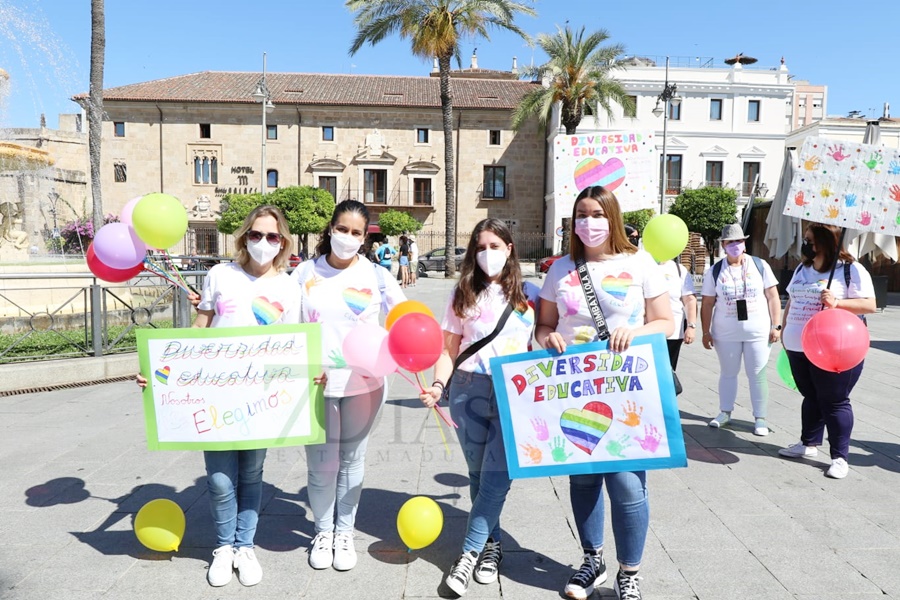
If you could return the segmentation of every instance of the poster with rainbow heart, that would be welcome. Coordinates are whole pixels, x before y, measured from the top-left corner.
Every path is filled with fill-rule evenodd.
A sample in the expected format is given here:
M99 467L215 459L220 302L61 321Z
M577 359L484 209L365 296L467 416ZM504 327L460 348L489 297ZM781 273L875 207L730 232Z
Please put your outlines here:
M631 211L658 206L659 182L659 154L656 149L655 137L652 131L626 130L573 135L558 135L555 140L554 157L554 186L557 214L568 217L577 194L586 187L600 185L605 187L616 195L623 211Z
M320 443L324 441L324 403L321 386L313 385L313 378L321 372L321 327L318 323L259 327L234 327L137 330L137 341L140 371L149 380L143 396L148 447L152 450L222 450L266 448Z
M491 359L492 376L497 397L509 473L512 478L521 478L673 468L688 466L665 337L660 334L636 337L630 348L622 353L610 353L605 342L570 345L564 354L543 350Z

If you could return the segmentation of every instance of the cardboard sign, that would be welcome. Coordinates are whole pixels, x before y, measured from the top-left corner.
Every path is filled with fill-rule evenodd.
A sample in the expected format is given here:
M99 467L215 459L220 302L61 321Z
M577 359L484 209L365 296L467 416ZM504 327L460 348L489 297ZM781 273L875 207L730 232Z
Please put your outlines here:
M311 381L322 371L320 328L317 324L229 328L199 328L138 330L137 341L141 372L148 378L149 384L143 393L148 447L154 450L240 450L320 443L324 442L324 409L322 388Z
M605 342L569 346L562 355L546 350L491 359L492 376L497 397L509 473L512 478L536 477L685 467L687 460L665 338L660 334L636 337L628 350L620 354L609 352Z

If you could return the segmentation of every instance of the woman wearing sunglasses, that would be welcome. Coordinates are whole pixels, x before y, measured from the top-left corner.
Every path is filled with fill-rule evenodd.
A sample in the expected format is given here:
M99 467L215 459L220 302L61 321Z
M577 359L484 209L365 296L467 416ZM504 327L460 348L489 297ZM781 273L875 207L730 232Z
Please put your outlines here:
M206 277L193 327L242 327L258 325L299 323L300 292L285 271L292 251L292 244L287 223L279 208L266 205L254 208L234 234L236 262L219 264L211 268ZM216 587L223 586L230 582L236 568L241 583L247 587L261 582L262 570L253 549L261 501L263 465L267 450L263 449L204 451L209 496L218 544L207 574L209 584ZM146 387L146 376L138 375L138 385Z

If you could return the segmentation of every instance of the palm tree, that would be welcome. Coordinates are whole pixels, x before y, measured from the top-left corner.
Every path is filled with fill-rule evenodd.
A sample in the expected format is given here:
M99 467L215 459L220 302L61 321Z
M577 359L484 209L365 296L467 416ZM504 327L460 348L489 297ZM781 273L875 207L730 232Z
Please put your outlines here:
M90 173L92 190L93 226L95 234L103 224L103 214L101 188L101 140L103 113L103 80L105 45L105 27L104 0L91 0L91 41L89 95L87 115L88 119Z
M456 194L453 145L452 90L450 74L451 59L455 56L460 64L460 42L463 37L483 37L489 40L488 29L492 28L511 31L528 40L528 36L513 22L517 13L533 16L537 13L524 3L507 0L346 0L346 7L353 12L357 33L349 52L354 55L365 43L375 45L389 35L397 33L403 38L410 38L413 54L429 60L437 58L440 77L440 91L444 141L446 211L445 242L446 256L453 258L456 238ZM455 272L455 260L445 260L445 274L451 277Z
M540 124L545 127L552 116L553 108L557 102L561 103L561 122L568 135L574 134L585 113L585 106L589 107L595 115L600 115L600 108L609 115L611 111L611 101L618 103L628 112L634 110L634 103L620 83L612 77L611 72L621 67L616 59L625 52L622 44L603 46L609 35L603 28L585 37L584 26L575 34L568 25L564 29L558 27L555 35L539 34L537 43L549 57L549 61L542 66L526 68L522 74L536 78L549 78L549 87L542 87L530 92L523 97L513 114L513 129L518 130L532 117L536 115Z

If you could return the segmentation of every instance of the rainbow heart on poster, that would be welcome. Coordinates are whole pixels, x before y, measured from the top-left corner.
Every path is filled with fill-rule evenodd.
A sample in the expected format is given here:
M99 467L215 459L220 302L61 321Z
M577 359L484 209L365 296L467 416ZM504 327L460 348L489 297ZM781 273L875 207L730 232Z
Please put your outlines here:
M166 385L170 374L171 370L169 366L164 366L164 367L155 371L155 377L159 382Z
M590 186L597 185L605 187L608 191L613 191L623 183L626 175L626 169L622 161L616 158L610 158L605 164L594 158L589 158L582 161L577 165L574 175L577 189L582 190Z
M613 414L610 406L602 402L593 401L587 404L581 409L570 408L564 411L560 418L560 426L565 437L577 447L590 455L598 444L600 440L610 427Z
M353 313L358 316L360 314L368 307L371 302L372 296L372 291L369 289L363 289L347 288L343 291L342 296L344 301Z
M621 301L625 300L629 288L632 284L633 280L630 274L623 272L616 276L605 276L601 282L601 288L607 293Z
M253 313L258 324L263 325L271 324L276 322L281 318L283 311L283 307L277 302L272 303L265 297L258 297L253 299L251 304Z

